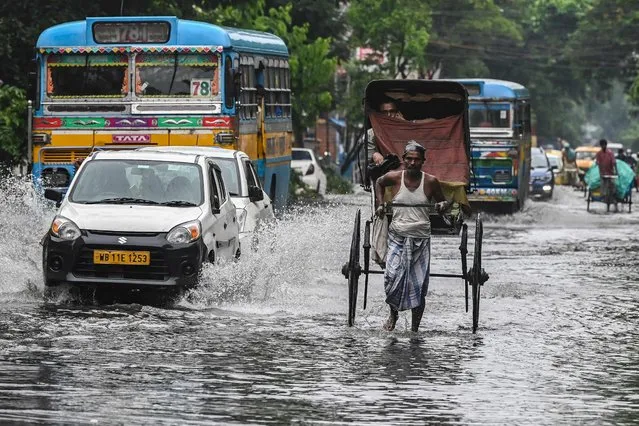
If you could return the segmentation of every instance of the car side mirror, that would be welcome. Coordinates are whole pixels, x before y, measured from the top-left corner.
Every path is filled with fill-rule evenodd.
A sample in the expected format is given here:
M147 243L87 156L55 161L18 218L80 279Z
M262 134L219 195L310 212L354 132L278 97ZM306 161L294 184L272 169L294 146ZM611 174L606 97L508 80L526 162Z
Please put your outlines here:
M558 166L556 165L552 165L551 168L551 170L555 171L558 170Z
M264 199L264 194L262 190L262 189L257 186L249 186L248 188L249 200L252 202L260 201Z
M57 202L56 203L56 207L59 207L64 197L64 193L61 191L57 189L47 188L44 193L44 197L49 200Z
M220 207L219 197L217 195L213 195L211 199L211 208L212 214L218 214L221 212Z

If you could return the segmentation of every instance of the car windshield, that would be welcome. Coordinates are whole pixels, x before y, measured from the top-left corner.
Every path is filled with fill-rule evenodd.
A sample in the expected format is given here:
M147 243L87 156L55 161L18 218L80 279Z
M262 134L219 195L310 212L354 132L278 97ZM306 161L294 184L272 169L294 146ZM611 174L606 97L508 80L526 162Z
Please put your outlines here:
M168 205L177 207L201 205L203 201L202 174L199 165L190 163L138 160L94 160L88 162L82 169L68 199L74 203L95 204L149 204Z
M596 154L596 152L588 151L577 151L576 154L576 159L589 160L591 160L595 158Z
M551 166L556 166L559 170L561 167L561 161L559 157L548 155L547 157L549 162Z
M238 168L236 161L233 159L225 159L215 158L214 161L219 167L221 171L224 183L228 191L230 196L240 196L240 184Z
M548 168L548 161L545 155L541 154L542 155L538 154L539 155L533 155L531 159L531 167L534 168Z
M499 128L510 128L510 104L506 103L471 103L469 106L469 113L470 127Z
M310 152L305 150L293 150L292 153L292 160L307 160L312 161L312 157Z

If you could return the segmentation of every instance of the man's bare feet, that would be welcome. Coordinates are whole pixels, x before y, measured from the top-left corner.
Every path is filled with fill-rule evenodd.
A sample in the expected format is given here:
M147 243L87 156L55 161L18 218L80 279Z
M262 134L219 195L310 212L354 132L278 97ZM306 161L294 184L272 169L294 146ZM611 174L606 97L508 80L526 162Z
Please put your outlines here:
M398 319L398 313L396 312L391 312L387 320L383 326L384 331L393 331L395 327L396 323Z

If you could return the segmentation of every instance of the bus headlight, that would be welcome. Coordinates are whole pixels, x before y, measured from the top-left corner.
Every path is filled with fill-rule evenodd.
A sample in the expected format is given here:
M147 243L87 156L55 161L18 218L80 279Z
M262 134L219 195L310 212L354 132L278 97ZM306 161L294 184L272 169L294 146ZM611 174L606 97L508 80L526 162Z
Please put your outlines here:
M72 221L62 216L56 216L53 221L50 230L53 235L67 241L72 241L80 237L81 232L77 225Z

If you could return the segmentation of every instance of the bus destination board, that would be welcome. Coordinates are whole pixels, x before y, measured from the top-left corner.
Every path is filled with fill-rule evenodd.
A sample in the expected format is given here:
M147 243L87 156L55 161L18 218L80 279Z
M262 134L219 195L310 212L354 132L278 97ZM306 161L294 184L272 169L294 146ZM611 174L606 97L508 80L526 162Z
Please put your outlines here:
M96 22L93 26L93 32L95 43L116 44L153 43L165 43L169 40L170 30L170 24L167 22Z

